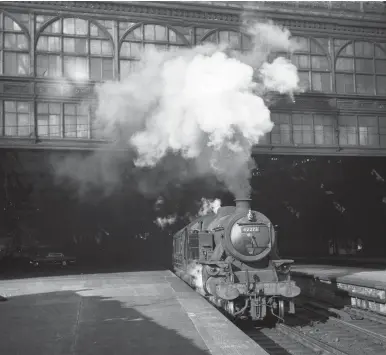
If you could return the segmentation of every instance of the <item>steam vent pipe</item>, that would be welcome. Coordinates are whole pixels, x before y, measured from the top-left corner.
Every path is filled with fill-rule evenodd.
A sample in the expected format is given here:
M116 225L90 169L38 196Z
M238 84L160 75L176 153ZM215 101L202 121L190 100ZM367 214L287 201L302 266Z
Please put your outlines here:
M236 209L236 213L239 212L247 212L250 210L251 206L251 199L249 198L237 198L236 200L235 198Z

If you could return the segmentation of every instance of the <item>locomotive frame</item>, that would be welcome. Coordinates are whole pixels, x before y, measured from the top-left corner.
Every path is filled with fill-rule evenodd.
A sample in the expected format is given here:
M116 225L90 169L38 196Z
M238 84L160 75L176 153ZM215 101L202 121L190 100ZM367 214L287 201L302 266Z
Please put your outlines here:
M293 298L300 294L300 288L291 280L290 267L294 260L279 259L276 251L277 241L275 229L270 220L260 212L250 210L250 199L236 199L236 207L231 206L221 207L217 213L199 217L179 231L173 237L173 268L177 275L216 306L223 310L233 318L260 320L266 319L268 309L278 320L283 320L286 312L295 314L295 307Z

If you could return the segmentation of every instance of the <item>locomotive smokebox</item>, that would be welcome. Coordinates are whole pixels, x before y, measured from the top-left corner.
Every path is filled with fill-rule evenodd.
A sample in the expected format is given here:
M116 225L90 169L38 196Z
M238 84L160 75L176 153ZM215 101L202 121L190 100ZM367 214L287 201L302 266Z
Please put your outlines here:
M251 206L251 199L249 198L237 198L235 199L236 209L236 213L239 212L247 212L250 210Z

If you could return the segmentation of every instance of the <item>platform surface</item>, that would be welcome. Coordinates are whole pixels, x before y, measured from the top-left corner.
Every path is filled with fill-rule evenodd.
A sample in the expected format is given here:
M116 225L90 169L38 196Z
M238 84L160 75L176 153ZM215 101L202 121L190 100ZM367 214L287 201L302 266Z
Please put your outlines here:
M152 355L156 354L175 355L258 355L267 353L204 299L168 270L106 274L77 275L1 281L0 286L0 295L6 296L8 300L0 303L0 354L9 355L13 354L24 355L36 354L43 355Z
M294 265L292 269L293 275L302 275L311 276L323 280L327 280L359 286L376 288L386 290L386 270L363 268L322 265Z

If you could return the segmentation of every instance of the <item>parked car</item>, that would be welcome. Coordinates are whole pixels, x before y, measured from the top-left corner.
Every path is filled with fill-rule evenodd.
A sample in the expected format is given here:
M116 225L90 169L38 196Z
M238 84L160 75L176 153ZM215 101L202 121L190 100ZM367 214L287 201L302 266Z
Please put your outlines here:
M65 255L63 252L50 252L38 251L36 255L32 257L30 257L30 262L33 266L37 267L41 265L60 265L64 267L71 265L76 263L76 258L74 257Z

